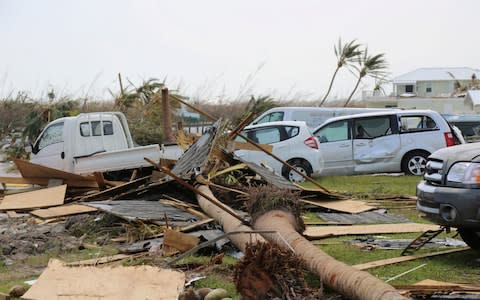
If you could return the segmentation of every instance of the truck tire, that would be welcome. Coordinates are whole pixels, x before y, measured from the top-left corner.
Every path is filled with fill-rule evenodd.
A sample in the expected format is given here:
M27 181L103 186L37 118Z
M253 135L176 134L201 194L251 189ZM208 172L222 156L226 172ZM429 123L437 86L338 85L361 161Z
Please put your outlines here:
M468 244L471 248L476 250L480 250L480 230L468 229L460 229L459 227L458 231L464 242Z
M420 176L424 174L425 172L427 160L429 153L424 151L413 151L406 154L402 160L401 170L407 175L413 175Z
M312 176L310 175L314 172L313 171L311 164L307 161L303 159L292 159L286 162L292 166L295 167L298 171L307 176ZM301 182L305 181L305 179L295 172L284 166L282 169L282 175L288 180L294 182Z

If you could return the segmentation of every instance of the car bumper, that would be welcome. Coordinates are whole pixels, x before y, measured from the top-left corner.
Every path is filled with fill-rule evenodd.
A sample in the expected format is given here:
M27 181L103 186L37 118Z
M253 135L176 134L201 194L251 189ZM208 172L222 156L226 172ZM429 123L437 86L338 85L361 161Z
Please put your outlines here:
M454 188L450 187L436 186L431 185L422 180L417 186L416 192L417 198L417 210L427 219L435 223L442 225L456 227L480 227L480 190L476 189Z

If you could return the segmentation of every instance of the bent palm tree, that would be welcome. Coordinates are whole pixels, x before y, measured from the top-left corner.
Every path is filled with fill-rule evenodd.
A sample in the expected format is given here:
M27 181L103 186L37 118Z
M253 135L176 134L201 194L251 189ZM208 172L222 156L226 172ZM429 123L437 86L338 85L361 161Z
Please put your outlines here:
M385 59L385 54L381 53L373 56L368 54L368 49L365 49L362 56L360 56L360 67L354 67L358 72L358 79L354 88L352 92L348 98L346 103L345 103L344 107L347 107L351 99L355 93L360 83L365 76L369 76L375 78L375 79L383 77L387 74L386 70L388 65Z
M341 39L339 39L338 44L334 48L335 54L337 57L337 67L331 79L329 87L321 102L318 106L322 106L326 100L331 90L334 81L339 69L353 62L356 62L357 58L363 52L359 48L360 44L356 43L356 40L353 40L343 45L342 44Z

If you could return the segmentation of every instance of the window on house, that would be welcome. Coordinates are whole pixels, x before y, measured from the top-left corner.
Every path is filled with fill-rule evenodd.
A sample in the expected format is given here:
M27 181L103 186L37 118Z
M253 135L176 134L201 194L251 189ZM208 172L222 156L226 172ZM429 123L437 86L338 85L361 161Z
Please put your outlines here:
M413 91L413 85L406 85L405 88L405 92L408 93L413 93L414 89Z
M430 82L426 84L426 93L431 93L432 91L432 82L431 84Z

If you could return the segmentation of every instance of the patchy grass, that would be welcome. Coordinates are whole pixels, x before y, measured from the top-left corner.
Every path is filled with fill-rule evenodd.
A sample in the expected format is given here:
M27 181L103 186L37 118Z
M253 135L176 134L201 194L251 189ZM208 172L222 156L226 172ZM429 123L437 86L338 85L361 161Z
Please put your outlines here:
M49 252L39 255L33 255L28 257L23 260L15 261L13 265L7 266L3 264L0 265L0 292L7 293L12 286L17 285L22 285L28 288L28 287L24 282L28 280L36 279L41 273L47 265L49 260L53 258L63 260L61 261L70 262L117 254L117 250L108 246L93 250L87 249L62 253L55 253Z
M362 199L373 199L377 196L390 195L414 196L416 185L422 178L418 176L392 176L380 175L376 176L370 175L359 175L357 176L333 176L317 178L317 181L324 187L332 191L348 195L353 195L357 198ZM304 185L314 187L309 182Z

